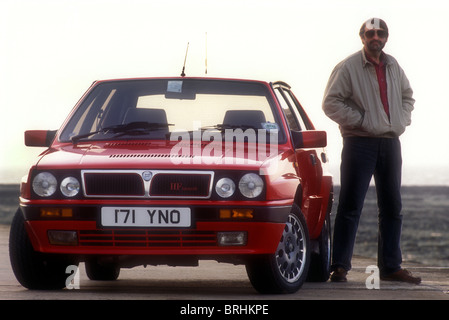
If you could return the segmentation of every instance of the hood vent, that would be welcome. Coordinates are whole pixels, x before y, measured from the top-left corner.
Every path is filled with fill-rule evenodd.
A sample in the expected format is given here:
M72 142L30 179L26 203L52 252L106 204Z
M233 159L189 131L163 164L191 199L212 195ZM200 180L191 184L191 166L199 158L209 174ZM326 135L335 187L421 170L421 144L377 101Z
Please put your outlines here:
M109 142L111 143L106 143L104 146L104 148L113 148L130 147L147 147L152 146L152 143L150 142Z
M193 158L196 156L192 155L181 155L161 154L137 153L135 154L114 154L109 156L109 158Z

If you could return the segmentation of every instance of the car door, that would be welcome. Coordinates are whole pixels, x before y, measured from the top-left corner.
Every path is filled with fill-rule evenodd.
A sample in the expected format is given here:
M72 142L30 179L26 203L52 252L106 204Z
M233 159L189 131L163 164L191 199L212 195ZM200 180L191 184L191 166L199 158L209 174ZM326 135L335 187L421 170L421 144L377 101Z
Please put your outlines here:
M301 208L303 213L306 218L309 229L313 230L319 220L321 211L323 198L321 194L321 184L323 175L322 162L321 157L325 157L321 148L295 148L296 163L295 165L302 189L302 199ZM303 132L315 129L311 121L291 90L290 86L282 82L277 82L273 84L276 95L281 106L290 131Z

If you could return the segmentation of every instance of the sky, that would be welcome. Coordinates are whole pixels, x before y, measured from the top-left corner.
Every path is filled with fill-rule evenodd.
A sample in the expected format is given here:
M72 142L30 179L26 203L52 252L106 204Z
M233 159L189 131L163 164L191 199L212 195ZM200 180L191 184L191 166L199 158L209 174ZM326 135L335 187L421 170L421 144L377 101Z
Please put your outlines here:
M382 18L387 22L390 33L389 40L384 50L395 57L407 74L415 93L415 110L412 115L412 124L401 137L404 164L403 179L405 184L449 184L449 139L449 100L444 96L449 88L449 22L449 2L445 0L378 0L370 3L357 0L161 0L0 0L0 121L2 133L0 139L0 183L17 183L44 149L25 147L23 140L23 131L34 129L58 129L75 104L94 80L129 77L180 76L188 42L189 47L185 72L187 76L227 77L274 81L281 80L289 83L317 128L328 132L328 151L331 172L338 184L338 167L340 162L341 138L337 125L325 116L321 108L324 90L331 71L338 62L363 47L357 32L363 22L372 17Z

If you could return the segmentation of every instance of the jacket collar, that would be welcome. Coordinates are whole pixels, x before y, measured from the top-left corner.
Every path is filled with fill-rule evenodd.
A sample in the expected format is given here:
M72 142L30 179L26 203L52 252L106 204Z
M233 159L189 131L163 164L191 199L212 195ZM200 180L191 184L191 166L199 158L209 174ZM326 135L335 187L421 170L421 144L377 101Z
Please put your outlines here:
M372 62L370 62L366 55L366 53L364 49L361 50L362 57L362 61L363 67L366 67L368 63L369 64L372 65ZM384 64L386 65L390 64L390 62L387 54L386 54L382 51L381 55L381 59L382 59Z

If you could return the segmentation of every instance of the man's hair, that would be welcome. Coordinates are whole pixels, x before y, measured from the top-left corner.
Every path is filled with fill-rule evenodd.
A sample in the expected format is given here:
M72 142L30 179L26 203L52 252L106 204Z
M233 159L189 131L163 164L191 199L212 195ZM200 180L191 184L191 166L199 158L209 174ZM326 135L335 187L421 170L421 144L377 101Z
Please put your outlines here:
M369 29L382 29L386 31L388 35L388 29L387 25L384 20L377 18L370 18L362 24L362 25L359 32L360 37L363 37L365 32L365 27Z

